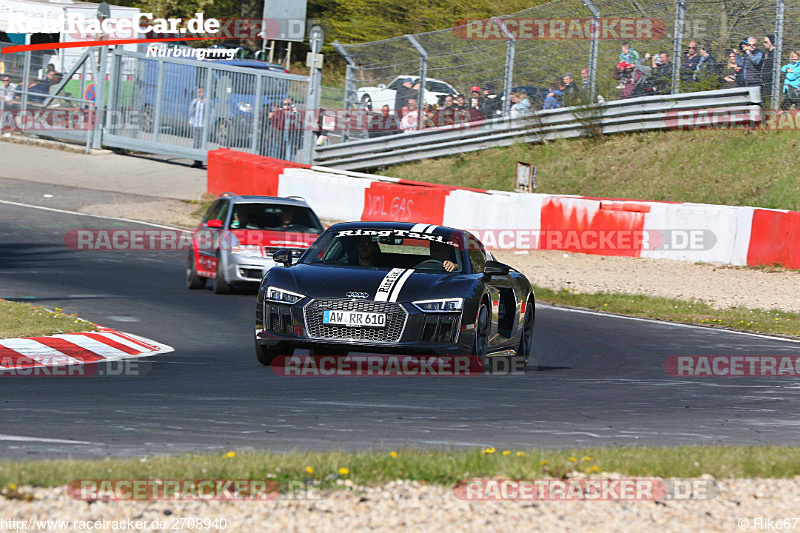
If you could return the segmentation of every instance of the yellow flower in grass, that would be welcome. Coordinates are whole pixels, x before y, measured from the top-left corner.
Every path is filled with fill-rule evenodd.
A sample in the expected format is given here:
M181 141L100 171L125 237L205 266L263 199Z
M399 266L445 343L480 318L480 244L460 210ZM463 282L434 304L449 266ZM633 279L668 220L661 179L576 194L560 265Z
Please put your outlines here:
M341 467L338 471L340 475L347 475L350 473L349 469L345 467Z
M398 456L397 452L393 451L392 452L391 450L390 455L393 458L397 458Z
M519 451L518 450L517 455L518 457L522 457L526 455L525 452Z
M591 467L591 470L595 472L599 472L600 470L598 466L595 465Z
M541 466L547 465L549 463L545 460L541 460L540 463Z
M305 471L309 474L313 474L314 472L314 471L313 467L307 466L306 468L305 466Z
M573 462L577 462L577 460L574 456L570 456L572 457L569 457L569 461Z
M496 451L497 450L493 447L488 447L484 449L480 452L484 455L487 454L494 454Z
M236 453L234 451L230 451L224 456L227 458L232 458L236 457Z
M12 483L12 484L9 485L10 490L15 491L17 490L17 485Z
M511 451L509 450L505 450L501 453L505 456L511 455Z
M591 461L591 458L588 456L584 456L583 459L583 461Z

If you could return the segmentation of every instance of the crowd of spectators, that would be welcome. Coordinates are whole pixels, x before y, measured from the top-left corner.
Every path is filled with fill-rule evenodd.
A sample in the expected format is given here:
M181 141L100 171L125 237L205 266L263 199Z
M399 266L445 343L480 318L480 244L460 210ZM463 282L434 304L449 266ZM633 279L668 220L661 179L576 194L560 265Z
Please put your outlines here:
M710 44L691 41L680 59L679 74L680 87L683 92L758 86L762 88L762 97L769 97L772 90L772 77L776 51L773 35L763 36L762 45L763 49L759 49L758 39L753 36L746 37L727 53L726 61L722 65L715 59ZM625 41L621 46L621 52L614 73L614 78L620 82L617 86L620 98L627 98L655 94L669 94L672 84L672 64L668 52L641 55ZM783 98L780 104L782 109L786 109L800 101L800 92L795 84L800 84L800 71L795 78L798 67L793 58L790 63L783 66L784 80L782 88Z

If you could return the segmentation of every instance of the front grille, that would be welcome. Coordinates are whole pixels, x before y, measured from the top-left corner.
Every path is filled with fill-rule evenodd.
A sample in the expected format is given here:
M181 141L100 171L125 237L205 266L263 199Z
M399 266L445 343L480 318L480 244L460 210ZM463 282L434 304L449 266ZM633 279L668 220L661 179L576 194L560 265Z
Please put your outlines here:
M319 338L383 342L398 342L403 332L408 315L401 305L395 303L350 299L320 299L311 301L304 309L304 313L307 332L310 337ZM381 328L333 326L322 324L324 310L373 312L386 314L386 326Z
M265 313L264 324L266 330L280 333L291 334L293 330L291 311L291 306L283 304L266 303L265 308Z
M460 316L455 314L444 314L440 315L430 314L425 317L425 321L420 336L420 341L425 342L451 342L456 340L460 323Z

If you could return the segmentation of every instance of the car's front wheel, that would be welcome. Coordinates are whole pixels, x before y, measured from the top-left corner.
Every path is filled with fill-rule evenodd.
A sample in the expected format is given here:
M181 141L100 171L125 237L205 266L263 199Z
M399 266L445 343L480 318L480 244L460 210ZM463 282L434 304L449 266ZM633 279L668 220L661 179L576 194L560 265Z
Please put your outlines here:
M535 310L533 300L528 300L524 317L523 322L519 347L517 351L517 360L523 361L526 366L532 353L533 343L534 315Z
M231 286L227 282L224 277L224 271L222 267L222 260L220 256L217 256L216 274L214 280L213 285L213 289L216 294L227 294L231 292Z
M488 350L490 327L489 311L486 304L482 302L477 315L475 325L475 333L472 354L475 359L480 371L489 367L488 356Z
M288 350L288 354L287 354L287 350L269 349L266 346L259 344L257 340L255 342L255 350L258 361L263 365L269 366L276 357L283 355L291 355L293 350Z

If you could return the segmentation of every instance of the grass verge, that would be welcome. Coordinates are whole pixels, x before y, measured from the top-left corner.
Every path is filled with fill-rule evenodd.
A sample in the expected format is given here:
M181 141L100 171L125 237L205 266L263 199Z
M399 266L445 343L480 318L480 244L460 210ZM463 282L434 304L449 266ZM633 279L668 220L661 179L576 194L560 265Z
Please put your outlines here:
M392 166L381 173L389 176L475 188L505 190L512 190L517 161L533 162L537 169L537 192L543 193L734 205L800 210L800 187L793 159L785 154L795 153L800 142L798 131L697 130L635 133L623 135L610 135L598 138L560 140L539 145L521 144L471 153Z
M489 448L464 452L400 449L396 451L368 452L230 453L223 455L195 455L83 461L67 460L0 462L0 486L62 486L79 479L273 479L280 484L315 480L324 488L336 487L336 480L349 480L358 485L371 485L401 479L448 485L468 477L497 477L521 479L548 477L560 478L571 472L598 474L613 472L625 475L686 478L709 474L717 478L789 478L800 474L800 448L771 446L743 447L690 446L669 448L602 448L555 450L505 450Z
M718 309L700 300L683 300L653 296L618 293L583 293L567 289L555 290L534 286L537 302L550 304L576 307L605 312L713 327L720 327L769 334L800 336L800 314L780 311L769 311L737 307L733 308Z
M57 308L53 311L28 304L8 301L0 299L0 339L4 338L42 336L65 333L87 331L92 331L96 329L95 325L79 318L75 315L67 315Z

